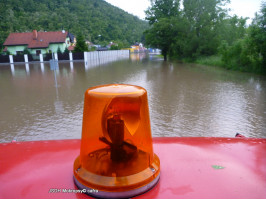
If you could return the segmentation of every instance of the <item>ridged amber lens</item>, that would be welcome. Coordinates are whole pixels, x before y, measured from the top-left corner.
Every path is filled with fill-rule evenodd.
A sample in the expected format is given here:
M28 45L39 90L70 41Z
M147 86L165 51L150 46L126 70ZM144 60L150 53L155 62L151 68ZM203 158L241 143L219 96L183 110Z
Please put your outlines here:
M143 187L148 189L158 182L160 167L160 163L159 159L153 152L149 115L147 96L147 91L143 88L138 86L118 84L107 85L90 88L85 92L83 120L82 134L80 155L76 160L74 164L74 175L76 183L80 188L88 188L97 190L100 192L90 194L97 197L127 197L131 196L131 190L133 195L143 192Z

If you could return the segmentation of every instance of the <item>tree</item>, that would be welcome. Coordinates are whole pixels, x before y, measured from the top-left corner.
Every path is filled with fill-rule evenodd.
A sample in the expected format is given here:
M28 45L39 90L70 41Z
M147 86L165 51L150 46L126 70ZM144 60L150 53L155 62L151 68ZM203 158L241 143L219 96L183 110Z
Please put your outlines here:
M64 51L64 53L69 53L69 51L67 47L66 47Z
M111 45L110 50L120 50L121 48L120 49L118 45Z
M264 3L261 10L261 14L257 14L251 25L248 29L243 37L236 40L231 44L226 41L222 42L219 48L220 53L222 56L222 60L226 68L238 70L243 71L261 73L266 73L266 31L265 27L266 23L266 4ZM233 17L232 20L236 20Z
M10 51L8 49L5 54L7 55L11 55Z
M146 39L146 43L155 48L157 48L161 49L165 62L167 59L167 55L168 55L172 52L174 47L172 46L175 44L177 36L181 36L180 32L182 32L182 28L180 29L178 25L179 24L180 24L178 20L176 18L172 17L170 18L164 18L160 19L160 21L153 24L152 28L146 31L145 34Z
M151 26L149 30L145 32L147 44L161 49L166 61L168 55L180 58L188 58L193 59L203 55L212 55L216 53L221 40L218 36L219 34L219 27L226 16L227 11L223 7L229 0L183 0L183 10L180 10L179 5L179 0L154 0L151 7L146 12L147 17L146 18Z
M250 28L250 41L249 48L253 50L254 51L252 51L255 56L256 61L257 59L258 66L260 66L262 72L266 73L266 2L263 2L261 6L260 14L256 14L256 16L252 23L251 27Z
M247 18L238 17L235 15L232 17L227 18L220 22L217 31L218 29L218 36L220 41L225 41L230 45L232 45L235 41L244 37L246 33L246 24Z
M217 46L219 46L220 41L218 37L217 37L219 33L218 28L221 24L225 17L227 12L228 11L222 7L230 1L226 0L183 0L184 12L184 16L189 22L189 28L190 32L188 34L187 46L190 48L186 50L187 57L195 58L195 57L203 55L214 55L217 51Z
M88 51L88 47L82 34L80 32L77 36L77 41L76 45L74 49L74 52L83 52Z
M59 47L58 46L57 53L62 54L61 48Z
M148 20L150 25L160 21L160 19L172 17L175 17L179 15L179 8L180 0L151 0L151 2L152 6L145 11L146 15L146 20Z
M148 30L145 33L146 44L156 48L160 48L165 61L167 60L167 55L169 55L170 50L176 36L175 24L176 20L179 15L179 0L154 0L156 1L151 1L152 5L146 12L146 19L149 20L149 23L152 27Z

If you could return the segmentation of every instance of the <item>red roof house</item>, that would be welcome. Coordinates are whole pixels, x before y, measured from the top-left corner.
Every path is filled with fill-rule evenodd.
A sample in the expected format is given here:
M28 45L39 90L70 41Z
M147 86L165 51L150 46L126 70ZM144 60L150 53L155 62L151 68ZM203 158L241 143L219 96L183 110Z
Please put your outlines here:
M65 31L49 32L37 32L37 30L33 30L33 32L15 33L10 33L3 45L4 45L6 50L8 50L11 54L15 54L20 53L26 48L32 53L36 53L37 54L42 53L57 52L59 48L62 52L71 45L69 34L69 33Z

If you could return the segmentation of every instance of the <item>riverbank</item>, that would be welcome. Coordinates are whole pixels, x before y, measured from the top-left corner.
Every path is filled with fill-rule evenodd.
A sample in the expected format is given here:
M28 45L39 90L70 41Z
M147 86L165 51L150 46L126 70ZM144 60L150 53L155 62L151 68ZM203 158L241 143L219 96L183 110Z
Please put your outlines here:
M184 59L182 61L185 63L193 63L205 65L209 66L213 66L220 67L224 68L228 70L244 72L252 73L262 75L266 75L266 71L258 71L257 68L250 66L244 67L236 63L234 63L231 65L227 65L227 64L223 62L222 57L221 55L211 55L213 56L200 57L193 61Z
M179 59L175 57L168 58L170 59L168 60L175 61L176 61L184 63L188 63L199 64L208 66L212 66L224 68L224 69L232 71L237 71L255 74L266 76L266 69L264 69L264 71L255 66L241 66L237 61L233 60L234 61L230 60L227 62L230 64L225 63L223 60L221 55L214 55L210 56L206 56L198 57L196 60L184 58L186 59ZM163 58L163 55L157 55L157 57Z

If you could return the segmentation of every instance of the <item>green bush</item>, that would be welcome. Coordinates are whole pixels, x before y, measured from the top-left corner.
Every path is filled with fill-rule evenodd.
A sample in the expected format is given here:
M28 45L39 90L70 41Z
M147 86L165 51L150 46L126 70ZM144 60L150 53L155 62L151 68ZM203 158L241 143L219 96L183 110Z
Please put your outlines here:
M221 56L222 65L227 69L233 70L237 70L245 72L249 72L262 73L262 59L256 51L252 50L250 41L249 37L247 37L243 39L240 39L235 42L230 46L225 42L222 42L219 48L219 52Z
M23 54L29 54L27 55L31 54L28 48L26 46L23 51Z
M120 48L119 49L118 45L112 45L110 49L111 50L119 50Z

